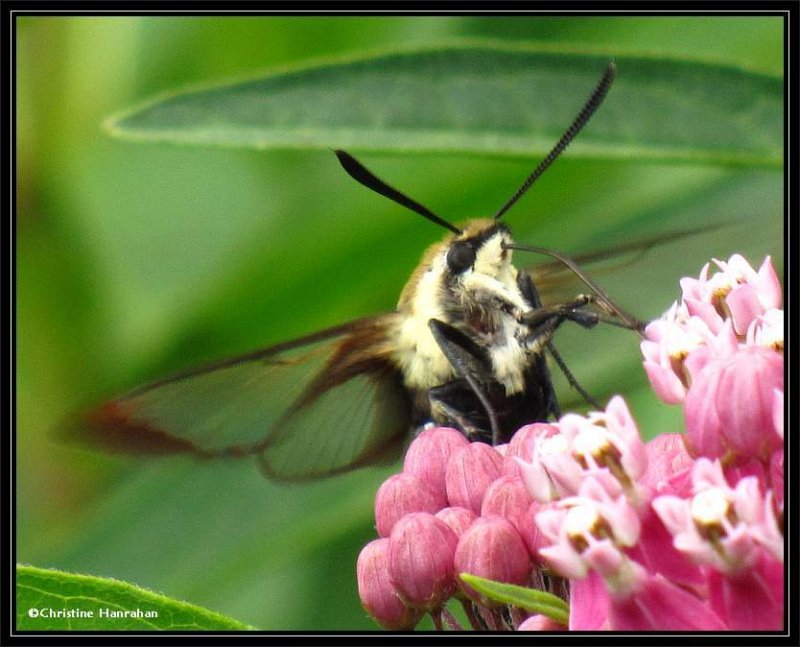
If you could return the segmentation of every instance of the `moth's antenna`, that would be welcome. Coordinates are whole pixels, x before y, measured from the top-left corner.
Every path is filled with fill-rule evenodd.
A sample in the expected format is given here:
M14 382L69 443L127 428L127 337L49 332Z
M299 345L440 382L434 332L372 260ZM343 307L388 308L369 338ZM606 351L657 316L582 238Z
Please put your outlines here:
M494 219L500 219L506 211L512 207L544 172L558 157L587 123L604 99L615 77L616 69L616 64L612 60L607 67L601 79L578 115L554 147L530 175L515 193L500 209L495 215Z
M422 205L387 184L378 178L347 152L337 148L334 152L345 171L355 180L370 189L409 209L456 234L463 233L459 228L441 218Z

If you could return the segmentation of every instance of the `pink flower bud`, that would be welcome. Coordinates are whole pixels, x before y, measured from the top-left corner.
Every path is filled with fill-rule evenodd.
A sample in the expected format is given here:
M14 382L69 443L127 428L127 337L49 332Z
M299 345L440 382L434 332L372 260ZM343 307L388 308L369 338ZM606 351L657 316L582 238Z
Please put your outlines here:
M421 479L443 504L439 507L446 507L446 496L445 475L447 463L451 455L460 449L469 445L467 438L460 432L454 429L442 427L436 427L422 431L409 445L404 459L403 472L414 475Z
M782 447L782 440L775 431L773 417L774 389L783 389L783 357L775 352L760 348L744 348L732 357L725 368L719 384L727 402L721 402L720 419L728 444L737 452L754 456L768 456L773 450Z
M434 513L446 505L417 477L410 474L401 473L389 477L381 486L376 494L375 503L375 512L376 528L380 537L388 537L395 523L405 515L414 512L427 512Z
M646 443L645 447L648 467L641 480L642 484L652 489L656 494L671 494L688 495L691 491L691 476L690 472L693 460L687 451L684 442L685 436L681 434L660 434Z
M392 584L409 605L428 611L440 609L455 590L456 584L454 574L454 555L458 539L455 534L446 523L429 513L420 512L406 515L395 524L389 540L389 574Z
M437 512L435 516L445 522L459 538L478 516L471 510L461 507L448 507Z
M528 618L519 625L517 629L519 631L567 631L567 627L544 615L533 615Z
M446 472L446 485L447 497L450 505L468 508L480 514L481 504L486 490L492 482L500 476L503 457L490 446L480 442L473 442L455 453L448 462Z
M412 609L401 600L390 581L388 567L389 539L378 539L372 541L362 549L357 562L357 578L359 595L363 608L384 628L391 631L413 629L424 614L423 610Z
M539 549L547 545L547 541L540 531L535 519L537 514L542 510L543 505L537 501L532 501L524 515L520 518L518 530L534 563L539 564L543 561L539 555Z
M502 517L492 516L478 518L460 538L455 554L455 569L457 574L467 573L501 582L522 585L529 583L531 568L531 561L522 539L512 524ZM487 599L462 582L459 584L468 597L485 606L497 606L501 603Z
M495 480L486 491L483 500L481 510L481 516L497 515L508 519L520 532L522 521L533 501L522 479L516 476L504 476Z
M782 440L776 432L773 417L774 389L783 389L783 356L771 350L756 346L743 346L731 355L713 360L700 372L687 394L685 406L686 427L688 439L696 453L711 458L723 457L728 450L739 455L765 458L782 445Z

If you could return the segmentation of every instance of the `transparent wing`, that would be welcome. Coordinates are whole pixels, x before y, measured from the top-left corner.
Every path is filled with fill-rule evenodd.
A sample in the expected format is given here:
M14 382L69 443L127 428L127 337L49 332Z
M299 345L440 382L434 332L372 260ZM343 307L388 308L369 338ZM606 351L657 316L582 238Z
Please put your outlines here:
M172 377L141 388L88 413L77 428L79 438L108 450L138 453L188 453L204 457L262 455L265 471L274 478L297 479L320 477L353 468L380 459L387 448L396 447L409 428L410 411L398 372L387 359L384 344L388 315L359 321Z
M626 242L610 247L568 255L580 267L588 267L591 276L606 276L634 266L652 249L663 245L718 229L720 225L709 225L659 234ZM525 267L525 271L530 274L545 304L564 303L574 298L576 294L587 291L586 287L581 281L568 267L558 260L552 260Z
M317 396L308 404L293 408L277 426L275 435L271 436L261 456L261 466L268 476L282 480L299 480L316 478L376 462L394 455L401 447L410 425L410 405L399 374L378 371L354 377L336 387L329 389Z

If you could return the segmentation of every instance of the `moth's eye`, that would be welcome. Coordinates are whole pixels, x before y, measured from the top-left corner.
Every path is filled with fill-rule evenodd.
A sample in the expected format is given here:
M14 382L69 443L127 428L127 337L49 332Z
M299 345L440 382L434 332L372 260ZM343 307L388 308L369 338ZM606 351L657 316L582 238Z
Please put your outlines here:
M454 242L448 250L446 261L449 268L454 274L459 274L472 267L475 261L475 251L467 242Z

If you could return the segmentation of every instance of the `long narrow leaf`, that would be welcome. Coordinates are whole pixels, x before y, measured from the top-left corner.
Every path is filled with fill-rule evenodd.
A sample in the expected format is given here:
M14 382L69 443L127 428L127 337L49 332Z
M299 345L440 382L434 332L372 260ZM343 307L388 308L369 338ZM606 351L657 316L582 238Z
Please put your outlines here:
M616 60L619 75L604 106L570 151L573 156L650 159L701 163L779 166L782 160L782 80L716 64L668 59L545 51L511 46L474 45L386 54L303 67L258 78L163 96L107 122L113 134L131 139L260 148L339 148L362 150L469 153L497 156L539 156L548 150L576 114L610 59Z
M119 580L67 573L62 571L18 565L16 573L17 601L17 629L28 631L75 630L152 631L247 630L253 628L209 610L161 595Z
M472 588L493 600L518 607L535 613L544 615L566 626L569 616L569 607L561 598L543 591L495 581L462 572L459 577Z

